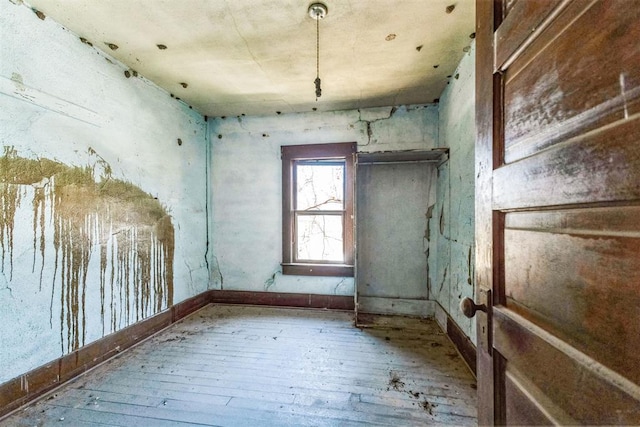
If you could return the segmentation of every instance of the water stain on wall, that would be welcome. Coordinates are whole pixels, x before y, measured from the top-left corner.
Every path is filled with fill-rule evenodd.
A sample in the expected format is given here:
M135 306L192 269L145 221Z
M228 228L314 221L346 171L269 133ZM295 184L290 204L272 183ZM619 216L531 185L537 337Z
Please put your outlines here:
M32 274L39 268L39 292L45 287L51 287L50 324L54 324L54 307L60 306L58 321L63 354L77 349L85 344L87 328L88 307L92 307L86 296L99 285L100 315L103 336L160 311L173 304L174 229L169 215L159 201L132 184L112 177L110 166L91 148L88 154L95 160L93 166L80 167L67 165L48 159L31 159L20 157L12 147L5 147L0 161L0 268L9 281L13 281L15 239L25 237L16 235L16 222L25 219L15 217L19 209L29 203L32 211ZM50 280L43 284L45 270L53 270Z

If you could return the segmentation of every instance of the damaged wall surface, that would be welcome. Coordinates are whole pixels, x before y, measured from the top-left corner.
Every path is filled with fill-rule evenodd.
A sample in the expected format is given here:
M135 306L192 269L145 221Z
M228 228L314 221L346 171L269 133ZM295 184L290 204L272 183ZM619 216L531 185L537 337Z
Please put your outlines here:
M440 99L439 122L439 145L450 149L449 160L438 168L436 203L431 209L430 230L429 275L430 295L451 317L468 337L475 343L475 319L469 319L463 316L459 308L460 301L466 297L474 298L474 250L474 185L475 173L474 169L475 119L475 42L470 50L463 58Z
M358 164L357 187L357 279L358 311L388 314L403 314L425 317L434 315L434 303L428 300L427 273L428 243L426 214L428 206L435 202L434 163L420 162L394 162L390 163Z
M3 346L0 350L0 384L210 288L233 290L306 293L353 296L354 278L290 276L281 275L282 192L280 146L355 141L360 152L451 148L450 161L440 167L435 204L430 184L428 197L415 199L421 210L416 230L421 230L426 209L429 233L417 235L416 259L428 260L428 283L404 293L391 282L379 294L393 298L435 299L474 340L474 323L458 314L457 301L473 294L473 50L465 56L439 104L244 117L216 117L207 124L201 115L139 75L49 19L16 1L0 3L0 104L0 297ZM380 200L394 192L394 185L378 185ZM386 277L403 277L404 272L391 270ZM421 240L428 235L428 248Z
M212 266L212 278L217 289L347 295L354 295L354 278L282 276L280 266L282 251L282 193L280 147L286 145L343 142L357 142L359 152L368 152L417 149L424 150L436 147L438 140L438 105L430 104L424 106L392 107L326 112L317 112L247 117L219 117L210 121L212 152L212 186L215 190L211 193L213 209L213 250L216 256ZM425 257L421 250L416 256Z
M10 379L156 313L207 289L206 124L201 116L160 89L44 16L39 16L26 6L5 1L0 3L0 143L0 318L2 342L0 349L0 384Z

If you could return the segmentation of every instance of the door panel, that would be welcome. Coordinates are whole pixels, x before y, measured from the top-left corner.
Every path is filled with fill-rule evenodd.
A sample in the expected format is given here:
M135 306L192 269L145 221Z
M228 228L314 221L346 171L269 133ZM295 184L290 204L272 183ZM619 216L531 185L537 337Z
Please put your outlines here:
M498 307L493 312L494 326L494 348L506 360L505 367L507 377L513 373L527 380L532 386L526 388L532 405L536 405L549 414L553 414L552 418L556 423L589 425L600 424L612 425L629 424L636 425L640 424L639 395L637 385L620 375L615 374L543 328L536 325L510 310ZM515 418L503 420L508 424L516 424Z
M640 220L623 230L619 230L621 223L615 224L615 218L625 214L630 218L621 222L626 225L633 218L640 218L640 207L582 209L529 213L506 213L504 245L505 255L504 291L506 298L506 306L566 341L618 373L640 384L640 352L640 322L630 322L629 319L640 319L640 294L637 290L640 279L640 269L636 269L640 255Z
M529 38L532 32L536 31L548 16L552 12L556 11L561 1L559 0L525 0L509 4L505 3L505 18L503 22L497 29L495 33L495 38L496 48L494 66L496 68L501 68L513 53L517 49Z
M505 9L505 15L520 1L516 0L505 0L503 5Z
M536 155L528 157L518 162L502 166L493 173L493 183L494 207L501 210L563 205L638 200L640 193L640 156L637 131L640 127L640 115L634 118L620 120L610 125L589 133L576 136Z
M640 76L636 70L640 63L640 4L634 1L598 2L589 7L587 1L577 1L566 9L504 72L504 128L505 162L509 163L532 154L568 138L633 115L640 112ZM510 15L500 29L509 21ZM553 2L543 2L548 5Z
M488 328L490 340L478 340L479 420L480 424L640 424L640 299L640 42L640 2L628 0L520 1L510 2L477 0L477 172L476 198L477 280L481 289L491 289L493 298L478 318L478 331Z
M506 373L505 378L505 391L506 419L508 419L510 424L515 425L527 426L532 425L546 425L555 423L570 424L576 421L566 418L561 421L557 409L552 403L548 402L541 404L540 401L547 400L543 392L524 378L522 375L516 372L511 371Z

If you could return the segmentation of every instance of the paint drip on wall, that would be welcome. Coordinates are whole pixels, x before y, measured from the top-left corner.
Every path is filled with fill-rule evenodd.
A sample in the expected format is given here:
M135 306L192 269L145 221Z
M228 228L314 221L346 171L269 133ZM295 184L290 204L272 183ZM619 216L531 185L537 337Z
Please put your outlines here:
M0 162L0 271L13 286L36 286L32 283L15 283L27 277L36 277L38 293L50 290L50 328L60 327L61 353L65 354L86 345L88 316L100 316L103 336L160 311L173 304L174 229L171 218L159 201L132 184L112 177L111 168L93 149L89 148L90 166L78 167L43 158L33 159L21 157L12 147L5 147ZM16 271L25 269L24 253L17 265L14 250L29 234L30 275L20 274L15 278Z

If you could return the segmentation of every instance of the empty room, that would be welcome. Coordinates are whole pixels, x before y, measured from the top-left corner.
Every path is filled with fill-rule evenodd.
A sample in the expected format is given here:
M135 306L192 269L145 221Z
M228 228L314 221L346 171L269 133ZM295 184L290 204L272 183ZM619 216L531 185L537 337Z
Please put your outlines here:
M0 0L0 426L348 426L640 424L640 139L640 2L636 0L428 0L386 1L196 0L178 1Z

